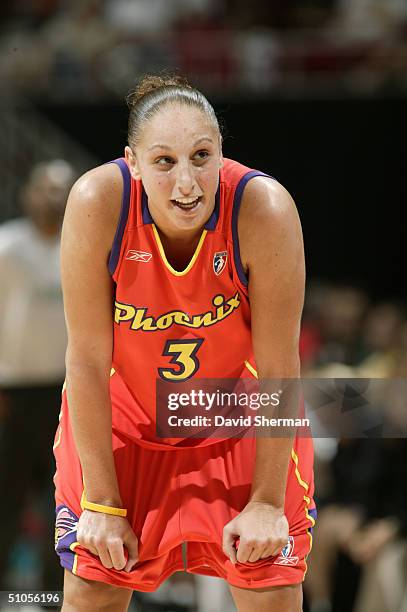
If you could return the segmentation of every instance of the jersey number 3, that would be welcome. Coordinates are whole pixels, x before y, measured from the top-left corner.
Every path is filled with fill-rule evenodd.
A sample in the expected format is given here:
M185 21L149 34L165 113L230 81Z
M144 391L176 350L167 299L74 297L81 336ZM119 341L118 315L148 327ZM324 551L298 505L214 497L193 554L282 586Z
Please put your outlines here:
M182 382L189 379L196 373L200 366L200 362L196 354L205 339L181 339L179 340L167 340L164 348L163 355L171 357L170 363L177 367L159 367L158 372L160 377L165 380L175 382Z

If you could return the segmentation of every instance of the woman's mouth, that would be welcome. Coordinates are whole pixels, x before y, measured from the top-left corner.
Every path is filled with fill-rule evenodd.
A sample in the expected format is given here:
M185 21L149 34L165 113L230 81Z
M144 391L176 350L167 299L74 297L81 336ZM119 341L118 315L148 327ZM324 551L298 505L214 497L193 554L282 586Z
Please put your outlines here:
M194 210L192 209L196 208L201 201L202 200L202 196L201 196L193 198L175 199L171 200L173 204L182 210L187 211Z

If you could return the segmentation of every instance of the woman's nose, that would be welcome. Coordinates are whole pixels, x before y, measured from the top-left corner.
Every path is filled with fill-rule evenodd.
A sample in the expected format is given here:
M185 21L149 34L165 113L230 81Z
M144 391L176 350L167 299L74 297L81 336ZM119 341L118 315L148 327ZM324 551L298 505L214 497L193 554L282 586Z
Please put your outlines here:
M195 195L198 186L195 177L193 169L188 163L183 163L178 166L176 177L175 190L185 197L191 195Z

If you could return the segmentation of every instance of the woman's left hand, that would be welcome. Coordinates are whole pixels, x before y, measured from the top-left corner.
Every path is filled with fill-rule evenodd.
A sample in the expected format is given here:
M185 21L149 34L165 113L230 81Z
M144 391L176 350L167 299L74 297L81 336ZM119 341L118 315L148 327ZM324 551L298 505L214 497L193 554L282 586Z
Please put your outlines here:
M265 502L255 501L250 501L239 515L226 524L223 531L223 551L230 559L232 563L241 562L255 562L266 557L279 555L282 549L288 543L289 527L283 510ZM235 542L237 538L241 539L236 551Z

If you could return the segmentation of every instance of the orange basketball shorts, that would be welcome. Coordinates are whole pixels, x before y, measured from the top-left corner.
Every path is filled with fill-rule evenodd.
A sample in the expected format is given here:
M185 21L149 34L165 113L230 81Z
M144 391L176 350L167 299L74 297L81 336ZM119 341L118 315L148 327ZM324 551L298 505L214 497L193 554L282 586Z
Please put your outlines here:
M124 507L128 509L128 519L139 541L139 561L130 573L105 568L99 559L78 543L76 533L78 519L82 511L80 503L83 490L82 471L72 435L66 401L64 396L62 416L56 435L54 448L57 470L54 478L56 489L56 528L55 547L62 566L80 577L140 591L155 591L173 572L182 571L220 577L232 585L245 588L260 588L296 584L303 581L306 571L306 559L312 544L312 529L316 515L313 499L313 460L312 441L308 438L299 438L294 441L286 491L285 511L289 524L289 540L279 555L254 562L232 564L222 549L223 527L242 510L248 501L255 458L255 439L244 438L221 441L204 447L170 450L150 450L114 431L112 435L115 464ZM181 545L186 542L186 555Z

